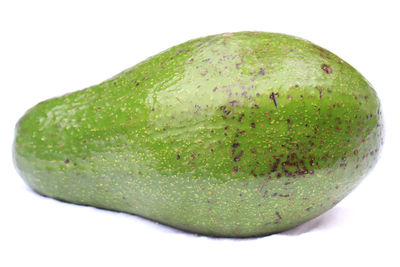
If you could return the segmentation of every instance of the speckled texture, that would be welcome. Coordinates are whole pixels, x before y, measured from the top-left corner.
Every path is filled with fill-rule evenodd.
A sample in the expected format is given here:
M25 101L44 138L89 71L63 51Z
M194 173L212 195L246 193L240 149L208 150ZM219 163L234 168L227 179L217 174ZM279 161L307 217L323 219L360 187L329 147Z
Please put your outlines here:
M187 231L214 236L244 237L270 234L293 227L319 215L334 206L354 188L374 165L380 150L382 126L379 101L371 85L351 66L333 54L307 41L286 35L256 32L241 32L216 35L190 41L166 50L98 85L40 103L28 111L17 124L14 146L14 157L17 168L24 179L33 189L43 195L70 202L132 213Z

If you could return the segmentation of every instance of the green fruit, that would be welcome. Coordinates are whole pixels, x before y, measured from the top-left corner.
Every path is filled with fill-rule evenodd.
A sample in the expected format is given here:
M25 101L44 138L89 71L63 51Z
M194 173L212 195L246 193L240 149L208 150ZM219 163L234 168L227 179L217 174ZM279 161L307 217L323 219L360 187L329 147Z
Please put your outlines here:
M65 201L135 214L187 231L214 236L245 237L270 234L291 228L315 217L331 208L355 188L376 162L382 140L382 122L379 101L373 88L355 69L332 53L307 41L287 35L257 32L240 32L210 36L190 41L171 48L143 62L98 85L40 103L28 111L17 124L14 146L14 158L17 168L27 184L40 194Z

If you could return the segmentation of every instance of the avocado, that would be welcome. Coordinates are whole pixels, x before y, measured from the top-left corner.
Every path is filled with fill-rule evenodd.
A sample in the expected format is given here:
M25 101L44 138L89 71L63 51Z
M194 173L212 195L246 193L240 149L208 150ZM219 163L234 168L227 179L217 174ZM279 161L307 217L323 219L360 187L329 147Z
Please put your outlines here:
M144 61L97 85L42 102L27 111L17 124L13 150L14 161L19 174L32 189L42 195L68 202L134 214L186 231L209 236L240 237L260 236L280 232L298 225L318 216L334 206L357 186L375 164L382 145L382 119L380 102L374 90L366 79L346 62L330 52L306 40L282 34L258 32L238 32L221 34L195 39L173 47Z

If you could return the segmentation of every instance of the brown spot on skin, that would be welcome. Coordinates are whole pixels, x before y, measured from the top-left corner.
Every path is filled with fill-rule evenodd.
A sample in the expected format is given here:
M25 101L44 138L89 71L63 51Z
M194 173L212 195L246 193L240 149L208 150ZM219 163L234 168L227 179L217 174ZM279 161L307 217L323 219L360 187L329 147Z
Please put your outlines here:
M272 167L271 172L275 172L276 171L278 166L280 162L280 160L281 159L277 158Z
M331 74L332 72L332 68L325 64L321 66L321 69L325 71L327 74Z
M180 50L176 52L174 56L178 56L179 54L183 52L183 50Z
M231 101L228 103L232 106L236 106L238 103L238 101L234 100L232 101Z
M276 216L281 220L282 218L279 212L277 211L275 211Z
M270 98L271 99L272 99L276 108L278 108L278 105L276 97L279 97L279 93L271 93Z
M234 162L236 162L240 161L240 157L243 155L243 151L240 151L238 155L234 157Z
M243 118L245 115L243 113L239 115L238 121L241 122Z

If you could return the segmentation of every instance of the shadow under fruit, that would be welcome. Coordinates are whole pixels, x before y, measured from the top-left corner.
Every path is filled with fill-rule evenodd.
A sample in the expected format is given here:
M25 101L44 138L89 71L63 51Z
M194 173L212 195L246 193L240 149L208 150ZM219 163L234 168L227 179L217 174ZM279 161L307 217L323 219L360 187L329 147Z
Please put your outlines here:
M211 236L242 237L265 235L286 230L311 219L331 208L355 188L376 162L382 140L382 123L379 100L370 84L350 65L325 49L301 39L281 34L257 32L240 32L221 34L192 40L169 49L148 59L100 84L39 103L25 114L17 124L14 146L14 160L20 174L29 186L41 194L65 201L135 214L184 230Z

